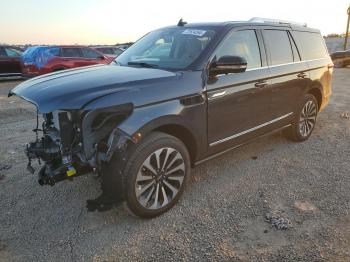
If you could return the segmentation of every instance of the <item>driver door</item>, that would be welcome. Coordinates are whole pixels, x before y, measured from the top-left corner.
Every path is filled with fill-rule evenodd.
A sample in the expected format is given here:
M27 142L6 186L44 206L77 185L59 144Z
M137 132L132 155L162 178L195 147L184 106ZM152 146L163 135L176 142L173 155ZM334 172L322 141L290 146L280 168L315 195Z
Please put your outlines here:
M215 53L214 59L218 59L223 56L237 56L244 57L247 61L247 70L242 73L235 73L224 75L220 75L208 78L207 86L208 108L208 129L209 153L215 153L229 147L242 143L247 140L264 131L267 124L271 119L270 102L271 89L269 77L270 73L266 64L265 53L259 45L257 32L253 29L235 30L229 33Z

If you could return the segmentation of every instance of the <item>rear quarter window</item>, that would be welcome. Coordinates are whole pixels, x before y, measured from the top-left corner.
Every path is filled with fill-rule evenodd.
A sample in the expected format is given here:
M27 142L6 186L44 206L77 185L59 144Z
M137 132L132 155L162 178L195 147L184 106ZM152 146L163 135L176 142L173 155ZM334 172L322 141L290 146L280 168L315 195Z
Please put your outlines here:
M296 41L299 50L301 55L302 60L309 60L322 58L327 57L327 51L324 42L323 38L319 33L305 32L297 31L293 31L292 33L293 37Z

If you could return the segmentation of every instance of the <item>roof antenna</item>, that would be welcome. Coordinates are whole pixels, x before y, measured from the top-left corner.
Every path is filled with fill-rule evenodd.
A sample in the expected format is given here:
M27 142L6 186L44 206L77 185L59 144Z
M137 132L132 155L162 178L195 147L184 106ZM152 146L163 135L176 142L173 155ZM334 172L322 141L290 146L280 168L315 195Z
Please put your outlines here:
M182 20L184 19L181 18L178 23L177 26L183 26L188 23Z

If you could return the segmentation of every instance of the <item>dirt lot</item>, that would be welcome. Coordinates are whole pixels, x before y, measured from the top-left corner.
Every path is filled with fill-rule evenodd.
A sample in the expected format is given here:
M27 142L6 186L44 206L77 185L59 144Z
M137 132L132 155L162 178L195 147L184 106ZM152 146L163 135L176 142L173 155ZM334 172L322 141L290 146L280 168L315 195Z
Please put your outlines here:
M317 126L311 138L303 143L288 142L281 134L273 135L231 152L199 166L192 171L193 178L179 204L163 216L150 220L139 219L130 215L123 204L112 210L102 213L89 213L85 207L85 200L99 196L99 182L92 176L78 177L74 182L66 181L51 187L42 187L37 184L37 178L26 171L26 159L23 152L24 144L34 137L31 131L35 124L32 106L15 98L7 99L7 91L19 82L0 82L0 89L0 261L80 261L175 260L286 261L350 261L350 120L344 112L350 112L350 68L335 70L333 94L330 104L320 115ZM268 212L274 212L292 222L287 230L277 230L264 220Z

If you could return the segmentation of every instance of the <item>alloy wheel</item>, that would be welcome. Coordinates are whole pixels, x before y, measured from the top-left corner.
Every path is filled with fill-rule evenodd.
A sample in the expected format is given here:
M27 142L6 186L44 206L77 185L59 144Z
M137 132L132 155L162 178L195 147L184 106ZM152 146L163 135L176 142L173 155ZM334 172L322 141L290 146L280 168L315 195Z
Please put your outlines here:
M315 125L317 116L317 107L314 101L310 100L308 101L307 101L302 110L300 115L299 124L299 128L300 134L304 137L306 137L310 135Z
M163 207L170 203L176 196L180 190L185 178L186 170L184 159L180 152L173 148L168 147L164 147L150 154L140 167L136 178L135 187L135 191L138 202L144 207L148 209L158 209Z

